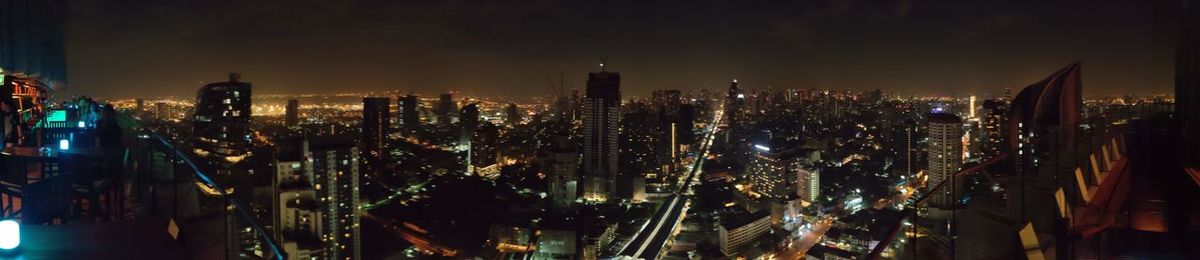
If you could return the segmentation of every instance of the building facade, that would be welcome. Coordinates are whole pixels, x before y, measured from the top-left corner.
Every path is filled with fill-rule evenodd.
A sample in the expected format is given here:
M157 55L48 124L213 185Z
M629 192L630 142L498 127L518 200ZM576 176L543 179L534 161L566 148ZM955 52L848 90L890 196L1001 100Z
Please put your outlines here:
M961 167L963 159L963 148L962 143L963 129L963 123L961 118L955 115L947 113L934 113L928 117L928 183L927 188L931 188L944 181L951 181L946 184L956 188L958 180L953 179L951 175L958 171ZM955 188L941 189L938 194L932 194L932 201L935 206L953 206L953 197L950 193L960 193Z
M583 196L586 201L599 202L606 201L616 189L615 185L618 175L619 139L621 94L620 93L620 73L602 71L589 73L585 105L585 114L583 122L583 164L584 178Z

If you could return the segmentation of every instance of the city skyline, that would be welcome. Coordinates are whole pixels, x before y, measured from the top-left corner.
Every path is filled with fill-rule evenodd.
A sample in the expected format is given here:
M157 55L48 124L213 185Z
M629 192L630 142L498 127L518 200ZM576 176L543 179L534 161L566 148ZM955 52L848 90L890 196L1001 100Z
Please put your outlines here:
M594 70L604 56L611 69L624 72L627 96L643 96L655 89L719 89L731 78L740 78L747 88L885 89L923 95L997 94L1041 77L1041 73L1080 60L1090 69L1083 81L1095 83L1085 96L1170 93L1174 25L1161 1L1101 1L1079 10L1073 4L1038 1L965 3L916 1L874 2L834 1L772 6L740 3L699 3L634 6L629 3L583 4L541 2L505 5L480 3L258 2L180 2L145 4L121 3L81 3L70 6L67 23L69 83L65 93L118 96L185 96L211 76L237 71L256 82L260 94L318 93L331 87L347 91L414 91L424 96L453 90L470 95L537 97L551 89L546 79L557 82L560 71L567 75L567 89L584 89L579 75ZM134 86L122 81L133 73L142 79Z
M697 1L668 3L638 1L497 3L466 1L197 1L84 3L65 0L1 0L0 9L0 207L0 258L65 259L529 259L541 260L796 259L1200 259L1200 203L1200 27L1200 0L1000 1L899 0L875 1L834 0L779 3Z

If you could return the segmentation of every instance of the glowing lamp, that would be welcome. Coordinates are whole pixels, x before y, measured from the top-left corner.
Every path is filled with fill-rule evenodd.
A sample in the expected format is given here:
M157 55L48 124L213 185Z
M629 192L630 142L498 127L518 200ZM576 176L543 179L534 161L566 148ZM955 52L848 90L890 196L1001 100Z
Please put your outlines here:
M86 125L85 122L81 121L78 121L77 126L80 128L85 128Z
M68 140L64 139L60 139L59 142L59 149L62 150L68 150L70 147L70 143Z
M15 249L19 246L21 241L20 228L19 224L13 220L4 220L0 222L0 250L11 250Z

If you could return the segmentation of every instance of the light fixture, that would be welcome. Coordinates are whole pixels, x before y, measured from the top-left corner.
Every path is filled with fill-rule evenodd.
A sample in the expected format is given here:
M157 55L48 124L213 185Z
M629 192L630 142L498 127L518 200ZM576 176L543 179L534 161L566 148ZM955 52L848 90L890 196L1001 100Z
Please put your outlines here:
M70 142L66 139L60 139L59 142L59 149L62 150L68 150L70 147Z
M85 128L86 125L84 121L78 121L77 126L80 128Z
M0 222L0 250L8 251L16 249L20 245L21 241L20 226L15 220L4 220Z

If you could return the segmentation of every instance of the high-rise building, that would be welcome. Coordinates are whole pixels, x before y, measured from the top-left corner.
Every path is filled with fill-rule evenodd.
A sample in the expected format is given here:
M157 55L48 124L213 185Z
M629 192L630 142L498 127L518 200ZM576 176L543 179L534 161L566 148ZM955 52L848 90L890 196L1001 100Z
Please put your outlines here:
M323 259L361 259L361 243L359 211L360 202L359 191L360 176L359 167L359 151L350 136L313 137L310 147L314 172L314 185L321 216L321 240L326 247Z
M144 112L145 106L144 108L145 100L141 98L137 98L136 101L135 113L140 113Z
M192 144L193 152L199 159L201 170L211 175L216 183L226 187L227 191L233 192L231 181L237 171L235 165L247 158L251 153L251 133L250 128L251 106L251 83L239 81L240 75L230 74L229 81L207 84L198 91L193 121ZM209 189L202 189L205 193L214 196L220 193L208 186Z
M555 209L566 209L577 199L579 180L578 176L579 156L575 143L570 139L570 135L565 131L560 131L554 135L550 151L542 157L543 159L541 168L547 177L549 197Z
M285 124L290 127L298 126L299 121L299 105L298 100L294 99L289 99L286 106L285 111Z
M465 154L465 158L463 162L468 173L474 173L474 160L472 152L473 152L473 142L475 135L479 128L479 114L480 112L477 104L473 103L462 107L460 113L459 128L458 149Z
M620 89L620 74L606 71L589 73L587 84L584 121L583 146L584 150L583 157L584 185L583 192L584 199L590 201L606 201L615 189L615 181L618 176L619 139L621 94Z
M984 100L982 107L983 114L981 120L981 125L984 135L983 150L984 158L992 158L1000 155L1004 150L1007 128L1004 126L1007 121L1007 116L1009 112L1007 102L1000 100L992 100Z
M959 170L962 164L962 138L963 134L961 117L947 113L934 113L928 116L928 136L929 140L928 149L928 187L933 187L945 180L950 180L951 187L957 187L958 180L954 180L951 175ZM932 194L934 204L940 206L952 206L954 198L949 194L952 192L957 193L962 192L952 189L941 189L940 194Z
M398 106L400 110L398 123L399 122L401 130L411 133L420 128L420 113L419 115L420 101L416 95L409 95L398 98Z
M521 123L522 117L520 113L520 109L518 107L515 103L509 103L506 109L506 124L510 126L515 126Z
M155 105L155 117L160 120L169 119L171 113L170 112L169 108L166 103L162 102L156 102Z
M457 106L453 99L453 93L444 93L440 95L439 100L436 107L435 113L437 117L438 122L437 123L441 125L449 125L452 121L453 113L458 110Z
M696 106L693 104L683 104L680 106L679 115L676 124L676 128L678 143L682 145L688 145L695 144L696 140L695 130L694 127L696 115Z
M902 176L910 176L915 173L915 158L914 154L916 151L916 130L915 123L910 120L905 122L897 124L893 127L892 142L893 142L892 149L896 165L895 172Z
M386 146L388 135L390 132L390 98L384 97L367 97L363 99L363 117L361 125L362 137L362 151L364 160L363 169L365 173L376 174L380 174L382 169L386 152Z
M785 198L789 192L790 181L785 159L780 151L772 151L771 147L767 145L757 144L755 148L754 156L746 174L751 190L759 196L769 198Z

